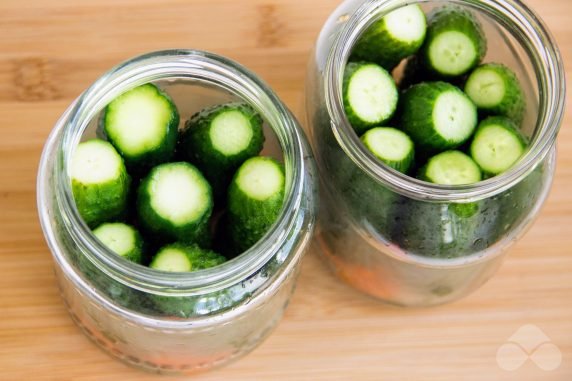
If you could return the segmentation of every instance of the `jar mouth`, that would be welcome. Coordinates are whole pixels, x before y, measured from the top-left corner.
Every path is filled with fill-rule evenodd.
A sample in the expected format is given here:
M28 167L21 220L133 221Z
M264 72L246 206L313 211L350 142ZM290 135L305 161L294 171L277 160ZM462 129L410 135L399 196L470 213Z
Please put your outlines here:
M427 3L431 0L368 0L347 19L335 39L326 62L324 77L324 94L334 136L348 157L362 170L378 182L398 193L413 199L441 202L471 202L490 197L509 189L534 169L535 165L544 159L554 144L563 118L565 103L565 76L562 60L554 39L538 15L519 1L513 0L485 0L476 2L464 0L448 0L445 2L470 7L483 13L511 31L512 35L522 47L531 61L537 80L539 100L539 113L530 145L526 153L511 169L500 175L472 184L451 186L429 183L404 174L384 165L364 147L345 115L342 88L344 70L352 48L362 32L376 20L397 8L415 3Z
M81 243L84 255L110 277L133 288L146 292L159 293L186 292L191 294L196 290L202 293L213 292L240 282L258 270L272 258L287 241L289 234L294 228L303 198L305 165L303 143L299 134L300 128L294 117L273 91L249 70L233 61L212 53L195 50L164 50L150 53L133 58L111 69L90 86L68 109L54 130L45 150L51 145L58 152L54 171L56 192L56 204L60 209L65 227L76 243ZM213 268L192 272L166 272L153 269L127 261L111 251L96 238L80 216L75 204L69 175L70 159L85 130L92 119L113 99L121 93L145 83L166 79L186 79L220 88L240 98L254 107L275 133L283 154L286 177L286 190L282 210L277 220L268 232L254 246L235 258ZM50 176L51 172L46 166L47 156L45 151L40 166L40 176ZM50 221L42 221L44 228L52 229ZM62 139L54 139L60 130ZM39 198L40 209L45 201ZM52 249L58 245L50 243Z

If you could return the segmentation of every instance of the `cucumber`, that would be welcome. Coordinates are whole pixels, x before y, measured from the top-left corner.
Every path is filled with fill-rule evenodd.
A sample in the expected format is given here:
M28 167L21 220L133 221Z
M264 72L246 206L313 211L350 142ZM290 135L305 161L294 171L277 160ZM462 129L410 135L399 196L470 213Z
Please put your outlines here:
M368 150L372 152L376 157L387 165L396 170L405 173L409 170L413 162L414 154L414 146L412 141L407 134L394 128L388 127L377 127L367 131L361 138L362 141Z
M389 13L377 21L366 30L361 36L353 48L352 55L352 59L374 62L380 65L390 71L403 59L415 53L422 46L426 32L426 19L424 13L418 5L410 5L398 9Z
M379 65L373 63L355 62L351 62L346 65L344 74L343 89L344 106L347 118L359 135L360 135L368 129L375 126L382 125L391 119L397 107L398 93L396 85L391 75Z
M70 173L72 189L77 209L87 225L92 229L104 222L119 219L125 212L131 179L127 172L122 158L111 144L99 139L94 139L79 143L72 157Z
M421 168L419 178L432 183L447 185L458 185L476 183L482 179L482 174L477 164L467 155L459 151L445 151L430 158L426 165Z
M93 234L107 247L112 251L124 258L130 261L141 264L143 257L143 240L139 232L132 226L122 223L105 223L93 230Z
M203 249L196 245L191 245L179 243L174 243L165 246L160 249L154 257L149 266L149 267L157 270L173 272L185 272L201 270L216 266L226 261L225 257L212 251Z
M137 190L137 209L140 222L143 228L151 234L157 235L163 239L176 240L187 243L197 243L202 246L208 244L208 223L213 207L212 191L210 185L197 168L187 162L174 162L162 164L152 169L142 181Z
M522 121L525 109L525 99L523 91L519 81L515 73L503 64L495 63L488 63L479 66L469 75L464 88L465 93L469 96L476 105L478 109L487 114L492 114L506 116L519 125Z
M485 174L494 176L507 170L524 154L527 144L526 140L517 127L510 119L500 116L486 118L480 123L478 127L470 147L470 152L472 157Z
M153 84L145 84L124 93L109 103L105 109L102 121L105 134L109 140L124 158L127 166L131 170L142 172L158 164L169 161L173 156L176 144L179 119L179 115L176 107L170 98Z
M283 166L272 158L259 156L247 160L240 167L231 181L228 192L228 212L229 234L234 246L238 252L244 251L252 246L264 235L280 214L283 202L285 190L285 178Z
M479 64L486 53L486 38L480 23L471 12L460 7L447 5L436 9L428 16L427 36L421 49L420 54L425 69L430 73L439 77L445 78L458 77L468 72Z
M478 117L476 107L468 97L458 88L448 83L442 82L424 82L410 87L403 94L401 100L401 127L413 140L416 146L425 151L441 151L458 147L469 139L477 125Z
M213 106L196 114L187 121L179 143L177 150L183 159L189 161L198 167L209 181L216 196L224 194L236 169L248 158L258 155L263 148L264 136L262 127L263 121L260 115L249 105L238 103Z

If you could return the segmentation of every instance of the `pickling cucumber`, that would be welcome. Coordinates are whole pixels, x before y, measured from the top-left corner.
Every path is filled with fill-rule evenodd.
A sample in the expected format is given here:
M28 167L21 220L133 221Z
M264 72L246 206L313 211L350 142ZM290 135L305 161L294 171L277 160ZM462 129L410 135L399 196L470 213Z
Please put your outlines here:
M273 158L259 156L247 160L239 168L232 180L228 192L228 224L229 234L234 246L238 252L244 251L252 246L264 235L280 214L283 202L285 190L285 176L283 166Z
M212 251L203 249L196 245L190 245L179 243L175 243L164 246L160 249L153 258L149 266L154 269L172 272L187 272L205 269L219 265L226 261L225 257Z
M94 139L80 143L74 152L71 162L70 174L74 199L79 213L89 227L93 228L104 222L120 218L125 212L131 178L127 172L122 158L111 144L99 139Z
M447 185L459 185L476 183L482 179L482 174L477 164L467 155L459 151L445 151L430 158L425 166L421 167L419 178L432 183Z
M428 17L427 35L420 51L420 55L425 68L429 73L444 78L456 77L465 74L478 65L486 53L486 38L481 25L471 11L455 6L448 5L435 9Z
M203 110L192 117L187 121L178 146L177 151L183 159L189 161L198 167L209 181L216 196L223 195L235 171L246 159L258 155L262 149L264 141L264 136L262 128L262 118L251 106L240 103L231 103L217 106Z
M184 162L174 162L162 164L153 168L140 184L137 191L137 209L140 222L145 231L155 234L164 239L176 240L187 243L197 243L202 246L208 245L208 223L213 207L212 191L210 185L199 170L191 164Z
M514 72L503 64L495 63L487 63L477 67L469 76L464 87L464 91L476 105L478 109L488 114L501 115L508 117L518 124L522 121L524 115L525 105L525 98L519 81Z
M347 118L356 131L360 135L368 129L372 127L382 125L386 122L391 119L397 107L398 97L398 93L396 85L390 73L377 64L360 62L351 62L346 65L344 74L343 87L343 91L344 105Z
M142 172L158 164L169 161L173 156L177 139L179 116L176 106L168 96L153 84L146 84L128 91L119 96L109 103L105 109L102 121L105 134L109 140L124 158L127 166L131 170Z
M423 43L426 32L426 19L424 13L418 5L410 5L398 9L389 13L377 21L366 30L360 37L353 49L352 54L352 59L374 62L380 65L390 72L402 59L417 52Z
M485 174L494 176L507 170L522 156L526 149L527 143L525 138L520 132L515 124L509 119L505 117L498 116L487 118L479 123L470 147L470 152L472 157Z
M469 139L477 124L477 109L470 99L460 89L446 82L426 82L411 86L403 94L401 100L401 127L413 140L416 146L427 151L440 151L458 147Z
M105 223L97 227L92 233L107 247L113 252L130 261L141 264L143 257L143 240L139 232L132 226L122 223L117 222L115 223Z
M414 154L414 146L412 141L407 134L394 128L388 127L377 127L369 130L360 138L367 149L373 153L376 157L387 165L401 172L406 173L410 168L413 162Z

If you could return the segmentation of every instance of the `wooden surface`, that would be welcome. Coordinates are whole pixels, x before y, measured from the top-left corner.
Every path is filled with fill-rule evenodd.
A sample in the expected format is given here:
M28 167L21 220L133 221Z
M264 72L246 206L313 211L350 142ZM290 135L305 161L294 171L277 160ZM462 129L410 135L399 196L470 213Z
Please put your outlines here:
M166 1L150 0L0 0L0 380L156 380L161 377L136 371L108 357L85 338L68 317L56 291L51 259L38 223L35 204L35 176L41 148L54 123L72 99L107 69L126 58L148 51L176 47L190 47L210 50L231 57L252 69L267 81L294 111L300 107L307 55L323 22L336 5L336 0L170 0ZM553 190L539 220L513 251L498 275L475 294L452 305L429 309L399 309L380 304L340 284L311 252L305 259L299 285L285 317L273 335L249 356L224 369L195 377L199 380L303 380L522 380L572 381L572 138L571 101L559 139L558 168ZM562 352L562 363L555 371L540 370L531 360L515 372L501 370L496 359L498 349L522 325L532 325L542 330ZM568 0L529 0L529 4L545 19L560 44L568 74L572 78L572 3ZM544 355L554 361L554 351Z

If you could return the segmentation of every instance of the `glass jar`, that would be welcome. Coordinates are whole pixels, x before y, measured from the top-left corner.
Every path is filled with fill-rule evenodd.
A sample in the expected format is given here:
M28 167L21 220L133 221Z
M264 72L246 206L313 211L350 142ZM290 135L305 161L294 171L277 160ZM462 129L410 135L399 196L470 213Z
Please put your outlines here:
M447 3L470 8L481 21L488 38L488 52L483 62L502 62L516 71L527 97L527 110L522 130L530 139L529 149L515 166L503 174L471 185L447 186L427 183L394 171L377 160L361 143L345 116L342 95L343 72L353 45L362 32L383 15L402 6L416 2L408 0L349 0L342 3L328 19L320 34L310 59L306 91L306 114L321 180L321 203L317 239L323 256L337 275L355 288L389 303L406 306L424 306L442 304L465 296L485 283L498 269L508 248L522 235L538 214L550 189L555 167L555 140L562 120L565 101L565 82L562 62L555 42L538 16L519 1L507 0L482 0L417 1L425 11Z
M116 67L101 77L74 102L57 123L45 146L40 165L37 185L39 213L45 236L54 258L56 275L63 298L73 320L93 341L112 355L131 365L155 372L168 373L188 373L225 364L248 353L266 338L279 321L293 291L302 256L307 247L314 228L317 208L315 168L309 146L301 129L292 115L269 87L248 70L229 60L210 53L188 50L173 50L152 53L138 57ZM107 103L123 92L150 81L166 88L178 105L182 121L202 103L212 104L235 97L250 103L265 119L265 127L275 133L266 140L274 140L274 146L266 144L263 154L278 156L284 160L287 186L283 210L275 224L259 242L243 254L216 267L191 273L171 273L158 271L126 261L108 250L91 233L80 217L74 203L68 175L70 157L88 125L97 124L97 115ZM185 86L193 86L193 99L185 98Z

